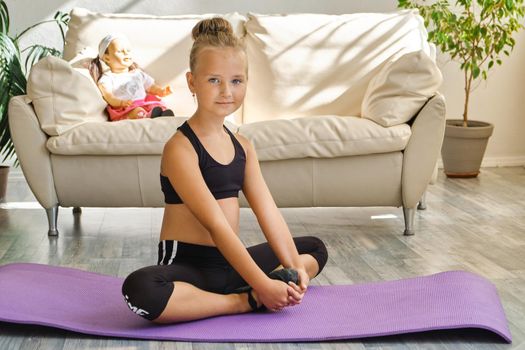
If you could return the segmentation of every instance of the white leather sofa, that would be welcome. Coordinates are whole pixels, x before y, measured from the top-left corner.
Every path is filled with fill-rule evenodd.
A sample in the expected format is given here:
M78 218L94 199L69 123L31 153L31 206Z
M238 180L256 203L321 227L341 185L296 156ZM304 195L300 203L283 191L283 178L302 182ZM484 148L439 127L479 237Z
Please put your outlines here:
M362 13L342 15L300 14L287 15L225 14L246 42L249 65L248 91L243 107L227 119L229 127L251 139L257 151L264 176L278 205L282 207L385 206L403 207L406 235L412 234L415 209L431 179L442 142L445 123L445 101L438 91L442 77L434 62L435 52L426 40L426 33L421 19L414 10L392 13ZM205 15L161 17L124 14L101 14L82 9L73 9L64 52L64 59L50 58L42 60L34 66L29 77L27 95L13 98L9 106L9 121L16 152L24 174L36 198L47 211L50 235L57 235L58 207L160 207L164 204L159 182L160 155L164 144L182 122L194 112L195 104L183 78L188 66L191 27ZM164 99L177 117L108 122L104 110L105 104L85 68L86 60L101 38L111 32L125 33L131 40L136 61L161 84L171 84L175 93Z

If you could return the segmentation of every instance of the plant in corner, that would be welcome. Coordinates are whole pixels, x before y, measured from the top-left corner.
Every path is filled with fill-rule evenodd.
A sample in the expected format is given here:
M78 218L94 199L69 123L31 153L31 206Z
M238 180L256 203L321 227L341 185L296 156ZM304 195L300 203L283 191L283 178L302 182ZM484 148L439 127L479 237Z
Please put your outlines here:
M444 53L448 53L453 60L458 62L464 75L464 87L465 95L463 115L461 120L449 119L447 122L442 150L442 156L445 172L448 177L475 177L479 174L479 170L488 140L493 130L493 125L485 122L469 120L469 98L473 89L473 82L479 79L488 80L487 72L496 64L501 66L501 58L503 54L508 56L515 44L512 35L523 27L518 21L524 16L525 8L522 0L456 0L454 7L446 0L439 0L427 5L426 1L398 0L398 8L417 8L425 21L425 25L429 30L429 41L433 42Z
M61 56L61 50L36 44L21 49L19 45L20 39L31 30L36 27L46 23L56 23L61 32L63 43L65 40L65 33L69 20L69 15L58 11L52 20L45 20L31 26L12 38L9 34L10 20L8 8L4 0L0 0L0 153L1 161L4 162L14 156L15 152L9 128L7 111L9 100L14 96L25 94L27 82L26 77L32 65L42 58L50 55ZM7 176L9 168L7 165L0 165L0 201L4 199L7 181ZM24 64L22 66L22 55L26 56ZM15 166L19 162L15 160Z

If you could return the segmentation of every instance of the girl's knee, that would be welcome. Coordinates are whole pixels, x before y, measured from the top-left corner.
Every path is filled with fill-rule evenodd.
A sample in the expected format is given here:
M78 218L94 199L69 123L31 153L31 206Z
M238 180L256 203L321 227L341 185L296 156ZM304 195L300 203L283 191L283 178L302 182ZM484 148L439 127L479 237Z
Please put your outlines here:
M317 261L319 266L319 271L318 273L322 271L327 262L328 258L328 252L326 246L322 240L317 237L311 237L313 240L316 248L314 252L313 251L314 257Z
M122 293L130 310L136 314L149 320L154 320L160 316L166 305L173 291L173 283L165 281L154 266L140 269L130 274L123 283L122 288Z
M313 236L298 237L296 243L300 254L308 254L314 257L319 267L318 273L320 273L326 264L328 259L328 252L326 246L320 238Z

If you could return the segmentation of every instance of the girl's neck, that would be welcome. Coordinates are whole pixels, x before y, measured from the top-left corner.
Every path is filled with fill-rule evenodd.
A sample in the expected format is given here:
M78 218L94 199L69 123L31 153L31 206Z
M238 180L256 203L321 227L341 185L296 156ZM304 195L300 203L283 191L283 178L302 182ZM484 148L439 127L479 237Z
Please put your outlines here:
M197 110L193 116L188 120L192 127L196 127L200 132L206 135L220 135L224 133L223 125L225 117L204 116Z

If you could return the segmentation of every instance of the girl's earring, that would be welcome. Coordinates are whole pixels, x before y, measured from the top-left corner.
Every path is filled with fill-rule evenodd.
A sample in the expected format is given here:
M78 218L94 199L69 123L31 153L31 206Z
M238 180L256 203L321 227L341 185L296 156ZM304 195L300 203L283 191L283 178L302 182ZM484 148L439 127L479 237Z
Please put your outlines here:
M192 98L193 96L194 103L196 103L195 93L192 93Z

